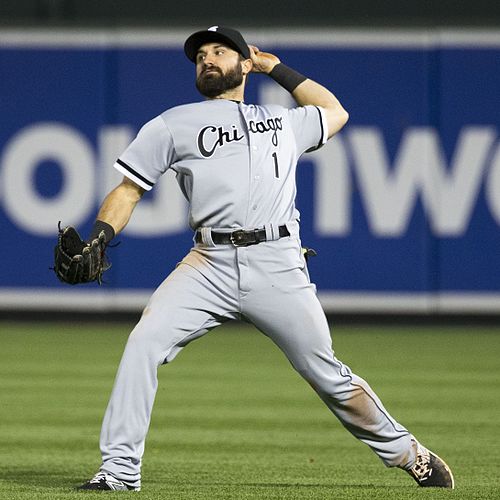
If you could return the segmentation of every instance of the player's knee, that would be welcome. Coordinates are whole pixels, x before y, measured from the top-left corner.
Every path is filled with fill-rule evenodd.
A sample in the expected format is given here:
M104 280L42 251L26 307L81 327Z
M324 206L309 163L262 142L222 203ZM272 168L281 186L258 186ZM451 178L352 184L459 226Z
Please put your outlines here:
M139 324L130 334L127 342L126 349L130 355L136 358L144 358L148 360L153 360L158 364L160 364L162 359L161 357L162 345L160 332L154 329L148 328L149 329L140 328Z
M312 386L316 389L316 388L320 382L320 379L317 368L308 359L302 359L298 361L292 363L296 371Z
M305 358L293 363L293 365L296 370L320 396L326 396L330 398L340 398L345 389L350 383L349 374L343 374L335 364L313 356L312 359Z

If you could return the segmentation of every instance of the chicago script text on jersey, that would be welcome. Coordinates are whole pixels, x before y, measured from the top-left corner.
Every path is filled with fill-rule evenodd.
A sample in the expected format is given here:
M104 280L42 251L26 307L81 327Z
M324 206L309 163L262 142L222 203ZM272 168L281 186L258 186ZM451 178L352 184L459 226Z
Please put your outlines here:
M221 126L218 127L213 125L209 125L201 129L197 139L198 149L203 157L208 158L213 155L218 147L221 147L228 143L240 141L244 138L244 135L238 135L238 129L233 124L232 131L227 131Z
M278 143L278 138L277 134L278 130L282 130L282 117L272 117L264 121L260 121L256 122L251 119L249 123L249 128L250 132L255 133L265 133L270 131L274 132L271 138L272 144L277 147Z

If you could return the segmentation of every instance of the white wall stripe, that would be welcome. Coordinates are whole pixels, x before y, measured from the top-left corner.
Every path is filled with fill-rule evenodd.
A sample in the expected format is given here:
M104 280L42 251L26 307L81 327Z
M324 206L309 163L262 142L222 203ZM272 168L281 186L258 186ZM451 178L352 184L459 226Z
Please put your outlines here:
M345 293L328 292L318 294L326 313L443 313L482 314L500 314L500 294L476 293L421 293ZM16 289L0 288L0 311L61 311L70 310L94 312L139 312L144 308L153 290L125 291L104 291L96 289L82 290Z
M486 47L496 48L500 47L500 29L396 29L345 29L341 28L321 29L251 29L241 29L247 41L263 47L346 48L358 48L369 49L392 48L396 49L429 47L438 45L448 47ZM56 48L110 48L114 47L133 48L149 47L164 48L181 48L186 38L194 29L184 28L157 30L118 29L52 29L48 30L34 29L18 29L0 28L0 47L28 47L33 49Z

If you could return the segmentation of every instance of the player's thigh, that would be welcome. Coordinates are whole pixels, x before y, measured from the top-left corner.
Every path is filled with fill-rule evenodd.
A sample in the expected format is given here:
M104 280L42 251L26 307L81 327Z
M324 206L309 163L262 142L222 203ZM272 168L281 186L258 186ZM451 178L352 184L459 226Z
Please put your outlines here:
M210 284L201 273L187 264L180 264L158 288L152 296L142 315L140 320L129 337L127 348L145 349L159 357L158 361L162 362L192 340L201 336L210 330L219 325L231 316L220 295L214 294Z
M290 283L282 289L275 287L264 287L252 296L246 307L245 314L252 323L275 342L284 352L295 367L299 370L310 364L310 356L324 356L330 359L333 357L330 332L329 326L322 308L316 295L314 286L310 284L307 278L299 276L295 283ZM303 273L299 269L296 273Z

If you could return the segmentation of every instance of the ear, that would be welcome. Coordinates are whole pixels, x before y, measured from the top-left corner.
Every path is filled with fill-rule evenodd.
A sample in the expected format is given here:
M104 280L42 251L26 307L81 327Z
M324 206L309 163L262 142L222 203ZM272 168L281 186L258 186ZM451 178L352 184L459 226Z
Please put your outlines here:
M241 60L242 70L243 74L246 75L251 72L253 67L253 63L251 59L246 59L242 61Z

